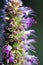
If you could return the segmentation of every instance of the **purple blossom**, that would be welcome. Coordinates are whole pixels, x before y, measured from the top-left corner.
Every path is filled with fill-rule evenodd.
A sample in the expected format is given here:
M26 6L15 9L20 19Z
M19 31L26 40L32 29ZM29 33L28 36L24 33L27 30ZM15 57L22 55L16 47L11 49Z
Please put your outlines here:
M29 38L25 35L26 36L21 37L21 40L24 41L28 39Z
M26 51L30 50L30 46L27 45L23 45L23 49Z
M23 12L24 16L28 16L28 15L33 13L33 10L31 8L27 7L20 7L20 11Z
M22 46L24 50L28 52L29 50L35 52L35 48L32 44L28 45L27 46L26 44Z
M15 59L14 60L14 55L11 55L7 60L6 58L7 63L11 62L9 63L14 63Z
M37 42L33 39L29 39L31 40L27 40L23 41L23 45L22 46L25 50L26 51L30 50L34 52L35 52L35 47L30 43L34 43Z
M14 53L11 51L10 50L9 57L10 58L6 59L7 63L10 63L8 62L13 63L14 63L15 58L14 57Z
M29 18L29 17L25 19L25 21L28 27L31 27L33 23L34 25L36 22L33 18Z
M9 45L5 45L3 51L4 53L9 54L10 50L11 52L12 47Z
M9 62L12 62L10 63L14 62L14 53L11 51L10 53Z
M12 62L14 63L14 57L12 56L9 57L9 62L13 63Z
M33 39L27 39L29 40L25 40L24 43L25 44L29 45L29 44L37 42Z
M24 41L26 39L23 37L20 39Z
M32 65L32 63L30 62L25 61L23 65Z
M24 18L22 21L22 23L27 25L27 27L31 27L32 25L38 23L33 19L35 18L33 18L27 17L29 18Z
M36 35L34 35L35 31L36 30L31 30L31 29L27 31L24 31L24 34L28 36L30 36L31 35L36 37Z
M32 64L38 64L38 58L36 56L32 55L27 55L25 59L28 61L26 62L30 62Z

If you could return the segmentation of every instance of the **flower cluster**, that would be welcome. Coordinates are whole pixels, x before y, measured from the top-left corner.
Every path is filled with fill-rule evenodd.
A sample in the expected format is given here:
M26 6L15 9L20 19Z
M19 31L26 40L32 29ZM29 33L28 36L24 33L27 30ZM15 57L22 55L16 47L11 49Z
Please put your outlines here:
M31 8L23 6L23 4L21 0L8 0L10 1L6 0L6 4L4 8L5 14L4 18L5 22L4 32L5 34L4 33L5 41L5 45L3 47L4 59L3 57L4 64L8 65L6 64L11 65L11 64L18 65L31 65L38 64L38 59L35 55L31 55L30 52L31 51L35 52L35 47L31 44L36 42L35 39L29 39L30 36L35 36L34 32L35 34L35 30L31 29L29 29L32 25L37 23L35 19L33 18L35 17L29 17L29 15L33 15L34 12ZM3 28L3 25L2 26Z

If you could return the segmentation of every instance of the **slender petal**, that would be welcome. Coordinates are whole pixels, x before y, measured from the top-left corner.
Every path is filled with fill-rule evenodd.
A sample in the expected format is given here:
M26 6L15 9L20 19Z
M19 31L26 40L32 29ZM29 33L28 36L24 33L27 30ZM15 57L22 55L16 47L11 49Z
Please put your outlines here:
M20 11L22 11L25 16L27 16L32 13L33 13L33 10L31 8L27 7L22 7L21 6Z
M35 30L27 30L29 31L24 31L24 34L30 36L31 35L36 36L32 33L35 33Z

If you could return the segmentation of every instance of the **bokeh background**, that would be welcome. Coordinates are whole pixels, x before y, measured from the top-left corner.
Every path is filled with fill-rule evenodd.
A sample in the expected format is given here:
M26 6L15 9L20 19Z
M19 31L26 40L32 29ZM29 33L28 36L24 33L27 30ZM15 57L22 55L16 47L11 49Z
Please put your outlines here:
M36 15L37 23L34 27L33 25L33 27L36 31L38 37L37 38L37 44L35 44L36 48L36 50L37 54L36 54L39 58L39 63L40 61L39 65L43 65L43 0L22 0L24 4L25 5L30 7L35 11L37 16ZM5 3L5 0L0 0L0 11L2 9Z

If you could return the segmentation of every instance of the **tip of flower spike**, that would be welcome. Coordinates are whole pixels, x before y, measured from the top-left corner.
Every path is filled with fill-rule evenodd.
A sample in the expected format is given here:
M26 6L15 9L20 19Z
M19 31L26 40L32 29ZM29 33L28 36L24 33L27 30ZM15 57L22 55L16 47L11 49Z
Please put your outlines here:
M22 6L22 4L23 4L21 0L9 0L12 4L16 4L17 5Z

